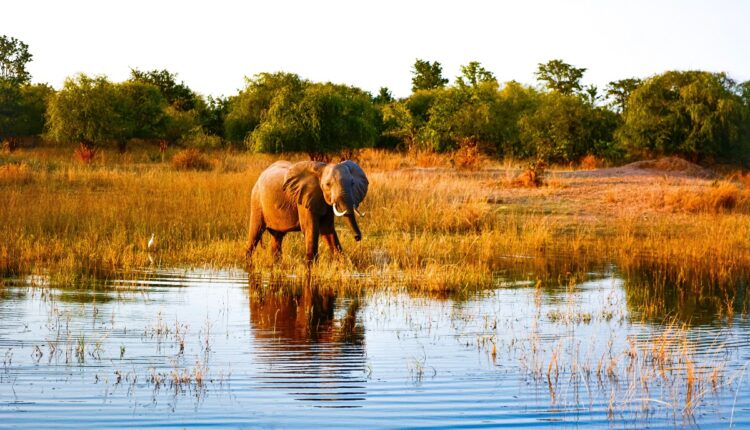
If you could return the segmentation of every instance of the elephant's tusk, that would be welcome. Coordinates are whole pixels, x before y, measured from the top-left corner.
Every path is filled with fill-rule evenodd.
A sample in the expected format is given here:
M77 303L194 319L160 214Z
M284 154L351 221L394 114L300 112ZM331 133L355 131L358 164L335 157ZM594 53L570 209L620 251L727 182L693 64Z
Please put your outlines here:
M334 202L333 206L334 214L337 216L342 216L346 214L346 210L342 212L339 212L336 207L336 203Z
M357 215L364 218L365 214L359 211L357 207L355 207L354 210Z

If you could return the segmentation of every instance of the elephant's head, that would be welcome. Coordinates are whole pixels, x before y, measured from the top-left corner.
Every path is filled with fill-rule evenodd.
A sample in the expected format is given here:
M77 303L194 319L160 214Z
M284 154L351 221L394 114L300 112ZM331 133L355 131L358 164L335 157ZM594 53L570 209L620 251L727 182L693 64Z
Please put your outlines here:
M303 162L297 163L290 169L285 178L284 187L294 197L298 204L302 204L316 211L331 206L336 216L345 216L354 233L355 240L359 241L361 237L355 214L361 215L357 208L364 199L368 190L369 182L363 170L354 162L350 160L346 160L337 164L328 164L316 162Z

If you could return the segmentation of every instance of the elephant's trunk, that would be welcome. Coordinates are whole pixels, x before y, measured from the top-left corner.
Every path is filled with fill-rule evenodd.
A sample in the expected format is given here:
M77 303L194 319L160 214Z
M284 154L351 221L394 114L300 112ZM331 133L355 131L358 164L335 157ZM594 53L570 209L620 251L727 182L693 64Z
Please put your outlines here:
M355 214L357 212L352 199L348 194L340 197L337 202L334 202L333 206L334 214L337 216L345 216L354 234L355 241L360 241L362 236L356 219ZM341 211L342 207L344 211Z
M362 236L357 223L355 216L353 212L350 212L346 217L352 230L353 230L354 234L355 241L360 241Z

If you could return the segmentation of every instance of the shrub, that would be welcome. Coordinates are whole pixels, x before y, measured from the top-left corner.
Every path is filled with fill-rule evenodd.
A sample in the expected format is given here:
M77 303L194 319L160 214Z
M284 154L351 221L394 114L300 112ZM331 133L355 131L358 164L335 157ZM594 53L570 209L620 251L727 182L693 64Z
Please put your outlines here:
M198 128L179 141L185 146L202 149L219 149L222 145L222 139L218 136L205 133L202 129Z
M747 119L747 110L732 80L722 73L713 73L702 71L670 71L650 78L633 91L628 100L628 107L623 116L624 123L617 133L619 139L631 155L677 155L693 161L719 159L736 160L748 152L748 142L743 129Z
M96 148L87 145L83 143L81 143L78 148L74 152L75 158L80 162L84 164L90 164L95 157L97 152Z
M681 189L663 196L663 204L673 211L698 212L720 213L727 211L732 211L743 203L746 203L746 199L740 191L738 187L730 182L724 181L720 181L709 189L704 191L696 191L688 189Z
M714 212L721 212L725 210L731 210L735 208L740 198L740 190L733 184L726 182L721 182L716 187L712 187L708 193L706 193L706 205L708 210Z
M528 168L511 182L511 186L535 188L544 185L544 176L546 164L543 160L536 160L530 164Z
M180 151L175 154L172 159L172 166L178 170L188 170L207 171L213 169L213 164L207 156L195 148L189 148Z
M5 153L11 153L16 150L18 145L17 140L16 138L10 137L12 138L8 138L0 143L0 152Z
M598 168L601 164L600 160L596 156L589 154L582 158L580 162L580 168L584 170L592 170Z
M459 147L454 154L453 159L456 167L463 169L478 169L484 161L484 156L481 154L479 146L475 140L471 139L463 139L460 144Z

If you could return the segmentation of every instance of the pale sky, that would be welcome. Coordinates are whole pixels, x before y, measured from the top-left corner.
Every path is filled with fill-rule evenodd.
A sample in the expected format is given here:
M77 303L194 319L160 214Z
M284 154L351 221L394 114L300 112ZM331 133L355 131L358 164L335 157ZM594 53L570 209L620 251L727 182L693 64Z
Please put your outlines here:
M604 87L608 81L635 76L645 77L670 69L698 69L725 72L738 81L750 80L750 1L660 1L656 0L444 1L400 0L358 1L160 1L156 0L100 1L67 0L63 1L15 0L3 2L0 33L25 41L34 57L29 67L34 82L47 82L59 89L65 77L81 72L107 75L113 82L127 79L130 69L169 69L194 90L205 95L232 95L244 86L244 76L281 70L296 73L310 80L351 84L375 93L382 86L388 86L396 96L408 96L411 86L411 68L416 58L442 63L444 76L453 81L461 66L476 59L502 81L513 80L534 85L537 64L557 57L578 67L588 67L583 83Z

